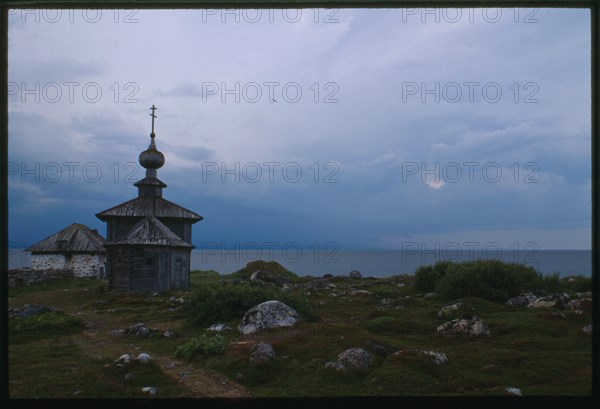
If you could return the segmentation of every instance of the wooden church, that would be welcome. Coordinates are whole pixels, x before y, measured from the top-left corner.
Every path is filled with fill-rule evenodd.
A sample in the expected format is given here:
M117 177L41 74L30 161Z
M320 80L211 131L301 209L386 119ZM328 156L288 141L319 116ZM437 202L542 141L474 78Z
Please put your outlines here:
M162 197L162 190L168 186L157 177L157 170L165 164L165 156L156 148L154 128L155 109L152 105L152 128L149 147L139 155L139 164L146 169L145 177L134 184L138 189L138 197L98 213L95 216L107 223L106 264L106 272L111 290L134 291L140 292L151 291L162 292L172 290L186 289L189 285L191 248L192 250L192 225L203 219L203 217Z

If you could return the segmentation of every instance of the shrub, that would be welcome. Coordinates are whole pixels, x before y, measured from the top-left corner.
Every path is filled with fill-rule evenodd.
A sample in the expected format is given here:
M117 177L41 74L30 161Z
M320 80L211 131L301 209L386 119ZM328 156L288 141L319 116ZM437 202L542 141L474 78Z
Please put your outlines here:
M449 268L455 265L455 263L448 261L440 261L431 266L420 266L415 273L415 280L414 284L416 289L422 292L426 292L426 293L435 291L438 282L446 273Z
M194 326L202 326L211 325L216 322L236 319L240 320L249 309L263 302L271 300L278 300L294 308L305 319L310 321L315 319L310 303L304 295L284 292L278 289L271 289L255 288L243 285L235 286L211 286L205 285L195 288L185 310Z
M592 289L592 278L590 277L578 276L575 276L564 279L563 278L564 288L572 292L583 292L588 291Z
M71 335L81 332L85 328L85 324L77 317L58 312L50 312L25 318L15 318L10 320L9 325L9 330L13 337L11 342L27 342L50 337Z
M540 281L540 275L531 267L520 264L503 262L498 260L478 260L469 262L455 263L448 267L436 286L436 291L445 299L453 299L471 296L494 300L503 300L518 295L522 290L534 290Z
M233 278L249 280L253 273L259 270L268 281L274 281L278 279L282 279L288 281L292 281L298 278L298 276L275 261L269 261L257 260L248 263L245 267L227 276L229 278Z
M564 291L564 286L560 278L558 273L552 273L554 274L539 277L539 281L538 288L545 290L552 293L556 293Z
M226 348L226 341L224 336L218 334L213 337L208 337L204 334L199 338L193 338L188 342L179 346L176 350L175 357L191 361L197 354L201 353L208 356L216 355L220 355L224 353Z

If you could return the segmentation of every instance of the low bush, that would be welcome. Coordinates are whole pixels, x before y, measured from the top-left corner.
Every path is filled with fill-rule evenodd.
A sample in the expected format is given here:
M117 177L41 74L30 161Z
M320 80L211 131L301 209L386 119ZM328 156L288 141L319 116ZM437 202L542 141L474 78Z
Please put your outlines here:
M207 356L220 355L224 353L226 348L226 341L224 336L218 334L212 337L208 337L204 334L199 338L193 338L186 343L181 345L176 349L175 356L178 358L190 361L197 355L201 353Z
M448 261L439 261L432 266L430 265L419 267L416 271L414 285L417 290L427 293L435 291L438 283L445 274L449 267L455 266L455 263Z
M249 309L265 301L276 300L283 302L296 310L304 320L312 321L316 318L312 311L310 303L306 296L289 292L284 292L276 288L268 289L252 287L244 285L231 286L219 285L205 285L197 287L193 292L186 306L186 312L194 326L205 326L214 324L218 322L233 320L240 320Z

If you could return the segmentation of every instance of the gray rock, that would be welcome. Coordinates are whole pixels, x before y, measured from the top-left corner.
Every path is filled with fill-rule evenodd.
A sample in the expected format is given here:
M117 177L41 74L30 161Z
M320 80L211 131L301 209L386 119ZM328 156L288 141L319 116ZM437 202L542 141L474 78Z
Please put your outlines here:
M366 370L373 364L374 360L373 355L361 348L351 348L339 354L337 358L337 365L339 369L354 370Z
M129 382L133 381L135 378L135 374L133 372L129 372L125 375L124 380L124 381L128 383Z
M150 337L152 334L157 332L157 330L155 329L151 329L146 326L142 323L138 323L125 329L125 333L128 335L134 335L139 337L146 338Z
M532 303L536 301L538 297L531 293L525 293L515 297L514 297L510 299L505 304L511 307L518 307L527 306Z
M169 338L174 338L178 336L178 335L175 331L171 330L166 330L163 334L164 337Z
M586 333L590 333L590 335L593 331L593 323L591 323L587 325L583 328L583 331Z
M424 296L425 299L429 299L438 297L438 294L434 292L429 292L431 293L426 293Z
M114 329L116 330L111 330L109 331L109 335L114 336L122 336L126 335L127 331L124 329Z
M251 354L250 358L250 362L254 364L263 364L269 362L276 357L275 352L271 344L267 343L260 343L253 348Z
M554 294L539 298L534 301L526 306L529 308L549 308L551 307L564 308L569 302L567 294Z
M299 315L294 309L279 301L271 300L260 304L250 309L244 316L237 329L244 334L248 334L256 332L260 330L293 326L299 319Z
M458 318L443 324L437 327L436 332L439 335L462 334L466 334L470 336L480 336L484 335L489 336L490 333L487 324L482 320L477 317L473 317L470 319L462 318Z
M232 328L224 324L222 324L218 323L220 324L215 324L210 327L207 329L208 331L219 332L231 331L232 329Z
M362 277L361 273L360 272L356 270L352 270L348 275L349 278L354 279L361 279Z

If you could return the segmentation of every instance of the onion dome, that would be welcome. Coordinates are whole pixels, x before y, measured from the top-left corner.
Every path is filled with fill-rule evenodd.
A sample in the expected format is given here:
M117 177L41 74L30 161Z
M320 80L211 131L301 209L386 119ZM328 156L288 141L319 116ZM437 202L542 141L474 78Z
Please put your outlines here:
M158 169L162 167L165 162L165 158L162 152L158 151L154 140L155 136L154 132L150 133L151 141L149 147L144 151L140 153L139 157L139 161L140 165L146 169Z

